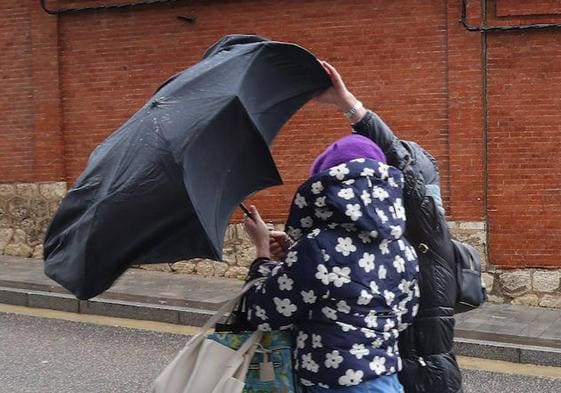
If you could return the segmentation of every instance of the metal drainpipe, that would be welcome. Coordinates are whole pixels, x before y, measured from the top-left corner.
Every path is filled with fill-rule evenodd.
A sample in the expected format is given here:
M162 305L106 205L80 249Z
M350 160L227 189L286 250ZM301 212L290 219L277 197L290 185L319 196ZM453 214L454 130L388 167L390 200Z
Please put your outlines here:
M488 205L489 205L488 198L489 193L488 188L489 184L488 173L489 166L488 161L488 127L489 125L488 112L488 36L487 31L483 30L481 36L481 42L482 50L481 54L482 60L482 80L483 132L483 188L485 226L485 233L487 257L487 264L489 264L490 259L490 223ZM481 2L482 24L484 28L487 23L487 0Z
M49 14L56 15L67 13L75 13L83 11L105 10L130 8L140 6L182 1L183 0L148 0L140 1L132 3L128 3L104 5L93 6L87 7L71 8L55 9L48 9L45 3L46 0L40 0L40 5L43 10Z

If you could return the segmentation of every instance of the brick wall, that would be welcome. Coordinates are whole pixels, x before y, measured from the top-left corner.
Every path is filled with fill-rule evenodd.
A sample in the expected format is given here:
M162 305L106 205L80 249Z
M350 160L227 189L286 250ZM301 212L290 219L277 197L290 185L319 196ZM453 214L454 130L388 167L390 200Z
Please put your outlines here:
M297 42L338 67L352 91L369 107L375 109L401 137L418 140L438 158L442 172L442 185L447 211L453 221L483 222L488 214L489 262L500 267L552 267L561 265L558 256L561 233L560 163L555 147L560 141L561 30L531 31L520 33L488 33L487 118L483 106L482 34L466 31L458 22L461 1L389 0L186 1L120 10L94 11L52 16L43 12L36 1L5 0L0 6L5 22L0 27L0 73L4 88L1 98L0 183L56 181L63 179L71 184L83 168L92 149L133 114L168 76L195 63L208 46L227 33L255 33L275 39ZM282 223L294 189L306 177L311 161L330 141L349 132L349 126L338 112L311 102L290 120L273 145L274 155L286 184L261 192L253 199L267 219ZM533 9L525 2L513 0L489 1L488 24L505 24L560 21L558 1L538 1ZM475 26L481 22L480 1L468 1L468 21ZM108 2L48 0L49 7L102 4ZM197 15L194 25L178 19L178 15Z

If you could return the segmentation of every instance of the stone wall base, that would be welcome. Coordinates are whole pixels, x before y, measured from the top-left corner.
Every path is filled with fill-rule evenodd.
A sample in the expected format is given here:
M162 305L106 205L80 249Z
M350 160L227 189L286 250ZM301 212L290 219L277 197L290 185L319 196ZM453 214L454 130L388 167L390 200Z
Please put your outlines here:
M0 254L41 259L43 255L42 243L47 226L67 191L66 182L46 182L38 183L0 184ZM504 303L561 308L561 269L533 269L503 270L494 268L487 258L486 226L484 221L453 221L448 223L454 237L473 245L482 255L482 278L488 291L490 301L496 303ZM191 274L242 279L246 276L249 266L254 258L254 250L241 224L231 224L227 229L224 246L224 262L201 259L195 259L164 264L142 265L134 266L141 269L167 271L182 274ZM283 225L275 225L276 229L282 230Z

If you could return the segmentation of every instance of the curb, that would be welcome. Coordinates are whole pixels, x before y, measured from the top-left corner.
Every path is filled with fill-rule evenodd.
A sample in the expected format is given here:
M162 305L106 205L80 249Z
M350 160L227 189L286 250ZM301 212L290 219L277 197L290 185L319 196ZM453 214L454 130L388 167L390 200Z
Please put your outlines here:
M207 319L215 313L211 310L169 305L160 305L131 301L100 298L93 298L89 300L79 300L72 295L45 291L4 287L0 287L0 303L27 307L48 309L82 314L97 315L162 322L182 325L203 326Z
M469 339L470 338L454 337L454 351L457 356L463 356L486 359L504 361L514 363L518 363L557 367L561 367L561 349L553 347L537 346L532 346L521 344L515 344L493 341Z
M83 314L96 315L162 322L183 325L202 326L215 311L205 308L187 307L108 298L93 298L89 300L80 300L69 294L31 289L26 289L0 286L0 303L27 307L48 309ZM517 363L561 367L561 342L553 340L534 340L537 345L530 345L519 342L520 338L513 336L504 336L460 330L456 330L456 336L454 340L454 350L456 355Z

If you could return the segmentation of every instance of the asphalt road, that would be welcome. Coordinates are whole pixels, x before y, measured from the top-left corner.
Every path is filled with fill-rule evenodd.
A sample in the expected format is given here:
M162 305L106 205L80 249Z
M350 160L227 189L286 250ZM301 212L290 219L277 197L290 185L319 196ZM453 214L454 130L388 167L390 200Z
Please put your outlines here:
M150 383L164 366L170 361L187 339L184 335L108 326L0 312L0 393L91 393L107 393L111 392L128 393L149 392ZM561 393L561 378L535 377L465 369L463 373L465 384L465 393ZM484 366L485 360L479 363Z

